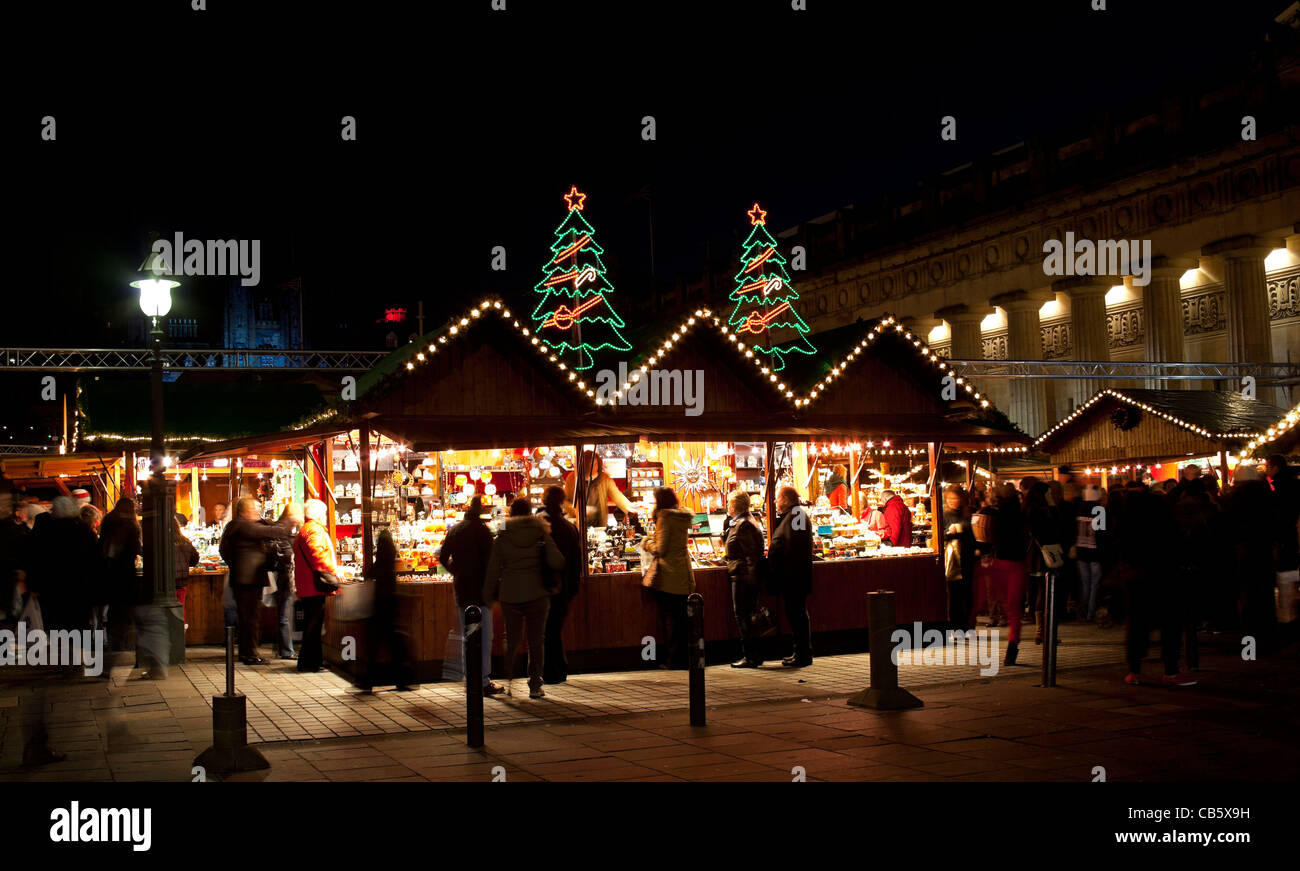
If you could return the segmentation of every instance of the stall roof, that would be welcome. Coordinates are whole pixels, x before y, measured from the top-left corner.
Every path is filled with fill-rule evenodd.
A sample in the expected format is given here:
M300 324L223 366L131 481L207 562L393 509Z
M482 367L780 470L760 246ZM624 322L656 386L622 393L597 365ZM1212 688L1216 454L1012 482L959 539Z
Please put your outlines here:
M220 457L241 457L248 456L290 458L298 451L308 446L350 431L351 426L335 423L312 426L297 430L227 440L208 444L192 449L181 457L182 462L198 462Z
M1034 449L1053 455L1071 454L1071 447L1080 448L1083 440L1092 439L1087 448L1093 461L1106 461L1114 459L1152 459L1198 452L1215 453L1224 448L1245 444L1263 434L1284 412L1274 406L1239 394L1202 390L1160 390L1107 388L1096 394L1066 418L1037 438ZM1122 409L1130 409L1137 414L1112 422L1111 433L1098 425L1105 415L1113 416ZM1145 440L1128 434L1147 424L1143 415L1149 416L1152 437ZM1168 447L1166 453L1152 453L1163 446L1155 431L1158 426ZM1068 461L1084 460L1066 455ZM1115 456L1102 456L1108 450Z
M574 371L502 301L488 299L436 330L397 350L358 381L356 401L339 401L330 412L317 415L303 425L351 427L365 421L376 430L417 450L470 449L517 445L628 441L644 436L677 439L751 439L877 437L908 441L943 441L953 446L1025 445L1030 439L1016 430L971 385L958 385L955 400L942 399L946 363L889 317L857 328L858 338L838 349L843 359L823 358L824 370L810 370L818 380L805 390L771 372L744 350L721 318L705 308L690 314L623 370ZM674 401L629 405L630 386L643 365L652 372L670 365L679 378L705 373L696 396L685 396L678 380Z
M1300 419L1300 405L1297 405L1284 415L1274 418L1259 438L1250 440L1240 451L1240 456L1244 458L1253 454L1273 454L1292 455L1300 445L1300 427L1296 427Z

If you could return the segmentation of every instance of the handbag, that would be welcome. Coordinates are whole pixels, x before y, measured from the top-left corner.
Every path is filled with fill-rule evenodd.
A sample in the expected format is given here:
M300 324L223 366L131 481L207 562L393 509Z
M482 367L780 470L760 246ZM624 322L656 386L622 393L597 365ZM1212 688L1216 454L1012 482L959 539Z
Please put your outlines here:
M960 542L955 539L948 542L945 548L945 576L946 580L951 581L960 580L962 577L960 553Z
M774 634L777 630L776 622L768 608L760 605L751 614L749 620L751 630L760 637L765 637Z
M331 573L318 570L312 567L313 582L317 591L327 595L334 593L339 589L339 582L337 577ZM306 565L311 566L310 561L300 547L301 538L297 538L294 547L297 554L303 558Z
M1061 545L1057 544L1038 545L1042 555L1045 568L1050 569L1058 569L1064 565L1064 559Z
M646 588L653 589L658 586L659 578L659 556L648 548L649 536L643 538L640 547L642 554L642 565L643 571L641 585Z

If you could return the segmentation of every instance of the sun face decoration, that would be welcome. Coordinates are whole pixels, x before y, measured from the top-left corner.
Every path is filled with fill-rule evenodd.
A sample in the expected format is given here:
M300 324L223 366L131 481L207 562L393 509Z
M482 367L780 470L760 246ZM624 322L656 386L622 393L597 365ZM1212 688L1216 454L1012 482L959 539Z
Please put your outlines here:
M690 496L697 495L711 489L706 467L702 463L698 457L683 455L674 460L673 471L674 479L674 489L683 495Z

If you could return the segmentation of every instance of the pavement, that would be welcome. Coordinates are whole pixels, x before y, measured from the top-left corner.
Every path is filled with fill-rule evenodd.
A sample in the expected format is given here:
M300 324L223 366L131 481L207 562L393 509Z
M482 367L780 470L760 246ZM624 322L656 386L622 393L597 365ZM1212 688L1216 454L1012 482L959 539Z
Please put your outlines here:
M407 780L441 781L836 780L1293 780L1300 772L1298 681L1300 669L1295 649L1259 661L1243 661L1234 637L1203 637L1198 687L1123 684L1123 630L1070 625L1062 626L1058 688L1039 688L1041 647L1023 645L1020 665L981 676L979 664L927 664L918 652L900 656L900 683L921 698L925 707L896 713L850 708L845 700L869 682L866 654L819 658L810 669L706 669L708 726L688 726L686 672L656 670L572 676L566 684L547 687L547 699L530 700L524 679L515 681L512 696L485 699L486 747L475 751L465 745L463 684L429 683L413 692L382 691L364 695L335 673L298 674L290 661L237 669L237 689L248 698L249 738L272 764L269 770L233 775L232 780L302 781ZM0 781L172 781L193 779L192 760L211 743L211 695L225 691L222 651L195 647L165 681L143 681L126 665L114 666L108 678L63 679L46 685L45 708L51 743L69 758L40 768L19 767L18 714L36 699L32 685L16 680L0 686ZM1145 669L1154 680L1162 671L1153 660Z

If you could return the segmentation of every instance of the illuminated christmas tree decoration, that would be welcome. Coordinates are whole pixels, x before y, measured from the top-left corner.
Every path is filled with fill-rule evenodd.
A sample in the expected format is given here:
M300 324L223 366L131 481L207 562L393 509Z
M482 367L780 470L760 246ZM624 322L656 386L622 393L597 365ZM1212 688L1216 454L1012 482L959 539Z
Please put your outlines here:
M592 353L601 350L628 351L632 348L621 332L626 325L606 297L615 290L606 276L606 268L601 259L604 250L594 241L594 230L582 215L586 196L574 186L564 198L569 207L568 215L555 232L555 241L551 247L554 258L543 268L544 276L532 289L542 297L532 314L537 330L555 330L545 338L561 357L567 351L576 351L578 359L572 367L580 372L594 366Z
M756 202L748 214L753 228L745 242L741 258L741 268L735 277L736 286L730 297L736 304L727 324L739 334L746 333L757 337L749 344L753 351L770 357L771 371L779 371L785 368L785 356L790 353L813 354L817 352L805 336L811 330L791 304L799 297L785 268L788 261L778 253L775 240L765 228L766 213ZM797 337L784 342L773 342L769 330L796 330Z

